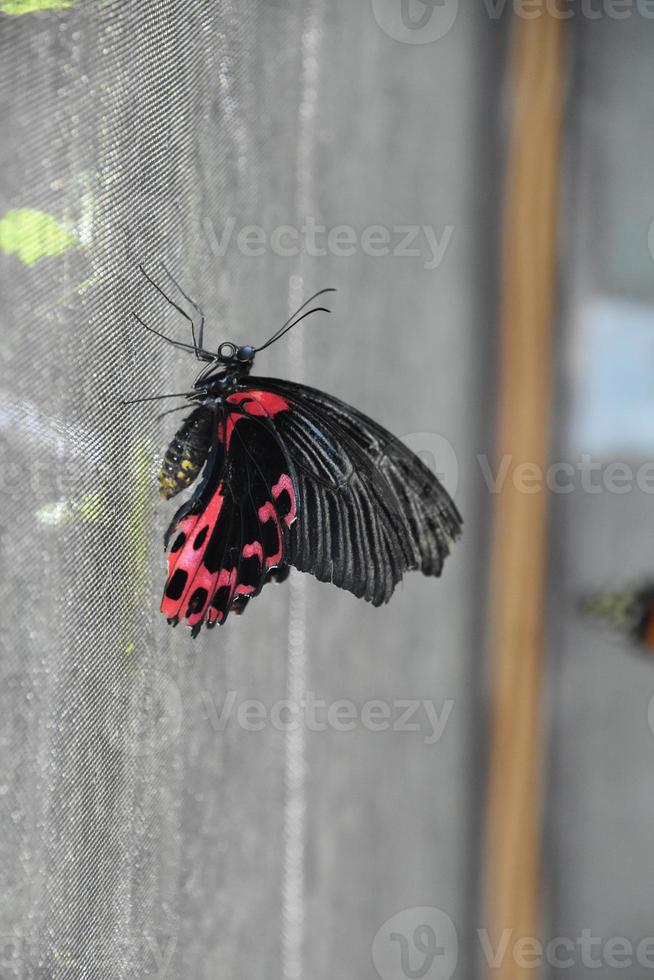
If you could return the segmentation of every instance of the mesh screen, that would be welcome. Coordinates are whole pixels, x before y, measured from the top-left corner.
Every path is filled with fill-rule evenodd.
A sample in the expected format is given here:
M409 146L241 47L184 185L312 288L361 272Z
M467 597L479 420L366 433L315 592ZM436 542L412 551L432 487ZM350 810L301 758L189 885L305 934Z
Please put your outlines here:
M491 196L483 189L495 157L488 109L498 27L468 8L439 46L404 43L380 27L374 4L188 1L37 3L0 3L0 81L7 138L3 143L0 257L3 384L0 406L3 547L0 729L5 765L0 794L0 921L4 977L360 977L372 974L371 945L378 928L400 908L432 904L445 909L465 937L474 884L477 839L476 686L480 620L476 613L484 517L474 476L464 464L484 443L484 365L490 289ZM122 407L121 398L187 389L195 362L142 330L130 316L134 310L159 329L186 339L187 324L143 282L139 261L159 276L162 259L208 314L207 341L262 342L311 291L331 284L340 288L331 319L310 322L267 352L258 369L333 390L430 454L451 443L468 546L452 559L441 584L412 575L388 608L377 610L297 573L283 586L269 586L243 617L193 642L187 632L170 630L157 612L164 571L161 535L173 508L158 504L154 473L179 416L157 417L161 406ZM455 705L437 745L424 718L419 731L323 730L274 723L272 708L283 699L299 704L308 690L325 702L382 700L394 714L403 698ZM286 224L298 230L312 221L323 226L382 227L430 226L448 245L437 267L423 237L418 255L368 255L359 242L348 256L334 247L272 247L270 233ZM235 716L246 698L261 701L267 719L259 732ZM262 255L250 255L237 234L252 223L269 235Z

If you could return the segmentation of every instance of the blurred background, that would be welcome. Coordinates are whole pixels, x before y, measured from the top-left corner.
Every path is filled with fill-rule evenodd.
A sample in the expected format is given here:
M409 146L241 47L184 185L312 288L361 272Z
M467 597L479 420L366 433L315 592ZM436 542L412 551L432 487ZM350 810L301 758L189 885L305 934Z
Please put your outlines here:
M639 979L654 970L651 892L654 665L624 635L579 616L578 598L592 591L631 587L651 577L654 419L652 5L594 0L569 6L424 0L155 2L137 5L120 0L0 0L0 88L4 138L0 144L1 578L0 975L25 978L334 978L609 977L620 967ZM411 574L383 610L295 572L284 586L269 586L243 616L193 642L188 631L169 629L158 611L165 567L161 536L174 508L157 500L155 470L180 417L159 418L157 404L122 408L120 399L187 389L195 362L139 329L130 312L185 340L187 325L137 273L140 261L156 276L163 260L207 314L207 342L263 342L314 289L337 286L332 316L310 320L260 357L256 369L321 387L364 410L407 441L444 479L465 519L464 535L439 582ZM502 456L513 452L512 421L527 420L520 458L541 467L536 493L500 479ZM496 518L508 483L514 495L541 502L504 542ZM513 383L515 342L531 367L543 367L532 402ZM519 291L547 297L533 323L515 316ZM517 572L508 552L535 568L535 582ZM532 925L513 929L516 908L528 908ZM497 617L516 626L504 647Z

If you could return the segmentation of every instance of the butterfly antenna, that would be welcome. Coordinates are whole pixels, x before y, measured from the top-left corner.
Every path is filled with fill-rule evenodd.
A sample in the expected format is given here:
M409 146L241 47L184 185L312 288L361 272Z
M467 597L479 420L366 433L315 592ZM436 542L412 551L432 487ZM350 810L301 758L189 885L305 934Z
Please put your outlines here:
M191 392L171 393L152 396L141 397L122 401L121 405L130 405L140 403L156 401L171 398L184 397L188 398L193 395L197 395L197 391L189 391Z
M335 287L328 287L317 292L304 302L285 322L273 335L266 343L256 349L257 352L264 350L283 336L287 332L302 321L305 317L317 312L331 312L328 308L322 307L317 307L307 311L302 316L298 316L306 307L320 296L326 293L336 291Z

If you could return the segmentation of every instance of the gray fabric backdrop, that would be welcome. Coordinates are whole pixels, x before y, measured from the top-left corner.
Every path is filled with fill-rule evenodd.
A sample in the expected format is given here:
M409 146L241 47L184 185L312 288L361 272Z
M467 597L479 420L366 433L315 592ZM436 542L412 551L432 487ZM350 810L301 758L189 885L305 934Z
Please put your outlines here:
M49 214L72 239L68 246L29 265L2 231L2 544L0 929L4 977L362 978L376 975L370 953L376 932L397 911L435 906L452 918L459 937L458 977L471 977L478 957L478 887L484 759L483 627L489 500L475 455L488 450L491 435L505 26L480 7L462 6L451 29L427 44L399 21L396 3L360 2L83 2L69 8L11 16L0 3L0 94L7 136L0 146L1 213L19 235ZM136 309L154 325L183 337L187 325L152 294L136 270L142 260L155 272L163 259L208 313L208 340L263 341L315 288L338 286L332 317L310 321L260 358L258 369L324 387L377 417L443 470L466 520L465 537L439 583L411 575L388 607L378 611L304 575L265 590L244 616L192 643L187 631L170 631L157 611L164 571L161 535L172 508L156 501L156 466L178 416L157 420L158 407L121 408L119 398L187 388L195 363L143 332L129 316ZM598 655L594 635L573 626L557 657L552 696L558 742L547 867L552 921L567 936L580 926L646 935L648 887L643 861L651 800L638 781L654 746L644 716L631 714L654 684L654 675L608 650ZM437 741L423 704L415 731L374 731L360 717L350 732L304 724L285 731L279 701L301 702L308 691L324 703L384 701L395 720L403 699L426 699L446 726ZM358 239L347 257L321 239L287 256L269 235L284 224L299 230L311 223L354 228ZM399 243L399 226L428 226L444 250L437 261L422 230L410 256L366 254L360 235L379 224ZM625 909L606 844L621 838L631 905ZM237 234L250 223L266 229L264 254L252 256ZM238 707L249 698L263 702L263 730L239 722ZM574 526L567 567L587 560L568 502L564 526ZM644 51L635 25L587 25L621 32L628 51ZM641 750L623 732L625 715L637 727ZM625 786L641 786L623 817ZM606 731L603 711L610 702L615 720Z

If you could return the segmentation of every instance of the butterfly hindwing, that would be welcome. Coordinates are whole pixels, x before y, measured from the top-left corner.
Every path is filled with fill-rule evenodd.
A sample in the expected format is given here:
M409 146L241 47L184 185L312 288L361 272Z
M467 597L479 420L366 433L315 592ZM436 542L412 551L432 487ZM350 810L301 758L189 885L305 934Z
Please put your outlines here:
M287 458L271 421L280 404L274 396L238 392L228 398L221 412L215 411L215 445L209 454L202 480L193 496L177 513L166 536L167 541L174 537L168 558L168 576L161 607L172 624L184 620L196 634L204 623L210 627L225 621L231 609L240 613L251 598L258 595L267 579L284 576L284 562L288 549L288 530L296 516L295 481Z

